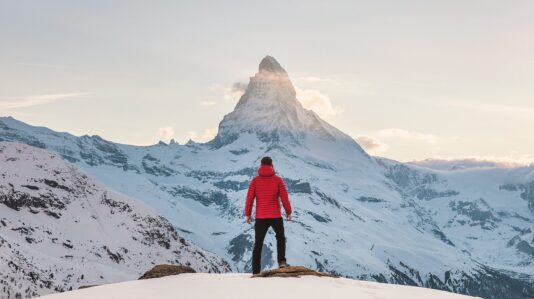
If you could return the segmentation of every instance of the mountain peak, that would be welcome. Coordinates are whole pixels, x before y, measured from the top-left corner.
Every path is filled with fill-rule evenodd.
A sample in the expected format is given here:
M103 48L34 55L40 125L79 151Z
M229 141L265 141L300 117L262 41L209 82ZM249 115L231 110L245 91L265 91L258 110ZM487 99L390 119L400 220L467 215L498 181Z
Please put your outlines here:
M274 57L267 55L262 60L259 65L259 72L283 73L286 73L285 69L283 68L282 67Z
M307 137L326 140L335 143L348 143L358 151L364 151L348 136L321 119L315 112L305 109L297 99L295 89L287 73L273 56L266 56L261 60L258 73L251 77L246 89L232 112L226 115L219 125L218 135L210 144L216 148L232 143L243 134L251 134L256 135L258 139L265 143L282 143L294 145L303 145Z

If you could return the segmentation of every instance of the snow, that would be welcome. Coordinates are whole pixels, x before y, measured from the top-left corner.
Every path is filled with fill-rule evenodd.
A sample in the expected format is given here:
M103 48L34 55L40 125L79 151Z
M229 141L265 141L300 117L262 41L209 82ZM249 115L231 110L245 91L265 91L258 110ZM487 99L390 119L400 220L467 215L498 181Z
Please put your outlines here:
M313 111L304 109L296 97L296 92L288 75L285 71L273 57L267 56L261 61L258 73L251 77L247 88L237 104L234 111L226 115L219 125L218 135L215 140L226 145L234 136L246 133L255 133L264 138L277 138L286 142L297 144L302 144L301 139L305 137L320 138L330 144L334 143L347 144L361 155L368 156L352 138L324 121Z
M6 142L0 142L0 220L0 286L5 294L0 293L0 298L15 298L16 293L33 296L90 283L106 283L135 279L157 264L168 263L189 264L198 271L225 271L230 270L220 258L181 238L168 221L162 218L149 206L108 189L87 176L74 166L64 160L56 153L22 144Z
M41 297L45 299L144 299L148 298L161 299L190 298L215 299L249 299L298 298L315 299L332 298L341 299L345 298L374 299L410 299L419 298L448 299L475 298L442 291L423 288L370 282L341 278L331 278L306 276L298 278L250 278L250 274L182 274L155 279L133 281L101 286Z
M289 77L285 71L269 72L268 66L256 73L235 109L221 121L218 136L211 142L140 147L114 143L95 136L75 136L25 124L12 118L0 118L0 139L36 145L54 151L71 160L79 168L121 195L143 202L168 219L189 240L227 260L234 271L244 272L249 271L254 228L244 222L243 211L246 189L263 154L273 157L276 170L290 188L290 196L294 210L294 221L286 223L288 262L324 271L334 271L348 277L397 281L396 270L421 286L437 277L445 288L458 289L487 282L478 275L485 272L481 267L509 270L528 277L534 276L534 260L531 255L509 244L513 240L521 240L534 247L534 209L530 210L524 189L506 190L500 187L506 184L530 184L534 179L534 167L513 169L494 167L467 167L453 170L435 169L368 156L354 140L299 104ZM268 234L263 268L275 265L275 244L273 234Z

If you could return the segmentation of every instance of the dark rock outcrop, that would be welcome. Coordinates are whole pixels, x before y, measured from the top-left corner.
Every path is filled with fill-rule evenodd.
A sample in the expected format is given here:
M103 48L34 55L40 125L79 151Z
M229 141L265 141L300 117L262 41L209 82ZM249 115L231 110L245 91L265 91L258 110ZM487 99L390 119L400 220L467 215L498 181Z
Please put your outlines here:
M185 273L196 273L196 271L192 268L188 266L176 265L158 265L153 268L142 275L139 279L146 279L157 278Z
M100 285L83 285L78 288L79 289L84 289L98 286Z
M332 277L336 278L337 276L327 273L318 272L302 266L289 266L289 267L264 271L258 274L253 275L252 278L263 277L298 277L307 275L323 277Z

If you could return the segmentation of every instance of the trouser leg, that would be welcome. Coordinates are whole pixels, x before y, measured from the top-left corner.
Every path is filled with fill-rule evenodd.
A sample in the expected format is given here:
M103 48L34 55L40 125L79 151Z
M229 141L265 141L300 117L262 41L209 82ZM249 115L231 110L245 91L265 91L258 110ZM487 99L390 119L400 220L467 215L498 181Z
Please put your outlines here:
M260 273L261 269L261 256L264 239L266 235L269 225L267 222L262 219L255 219L255 240L252 257L252 266L253 274Z
M277 260L279 264L286 261L285 255L286 247L286 241L284 229L283 220L282 218L276 218L278 219L274 219L272 226L274 231L275 231L277 243Z

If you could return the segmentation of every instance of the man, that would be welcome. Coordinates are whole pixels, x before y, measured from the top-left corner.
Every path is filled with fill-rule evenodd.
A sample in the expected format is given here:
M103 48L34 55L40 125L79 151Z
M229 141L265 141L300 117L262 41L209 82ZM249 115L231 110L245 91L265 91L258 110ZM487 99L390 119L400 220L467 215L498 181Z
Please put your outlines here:
M277 246L277 260L280 268L288 267L285 256L285 238L283 221L280 209L280 198L285 211L287 220L291 221L291 215L292 211L286 187L282 179L276 175L273 166L272 159L266 156L262 158L261 165L258 170L258 175L251 182L248 190L245 209L246 223L251 224L251 213L255 198L256 200L256 219L254 227L255 229L255 242L253 252L252 264L253 274L259 273L261 269L261 255L264 239L269 228L272 227L276 234Z

